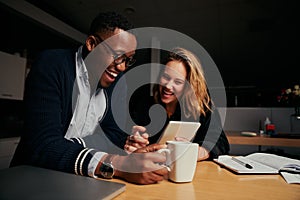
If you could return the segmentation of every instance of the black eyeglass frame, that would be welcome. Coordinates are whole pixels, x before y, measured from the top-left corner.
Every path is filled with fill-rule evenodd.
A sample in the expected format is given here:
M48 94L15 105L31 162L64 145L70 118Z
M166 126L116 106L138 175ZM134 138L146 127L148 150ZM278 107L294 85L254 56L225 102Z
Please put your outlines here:
M129 57L124 54L121 55L115 52L115 50L103 40L100 36L96 35L92 35L100 41L101 44L102 42L104 46L110 50L113 55L112 56L114 60L114 64L119 65L123 63L124 61L127 68L128 67L129 67L133 65L136 61L137 60L133 58L135 57Z

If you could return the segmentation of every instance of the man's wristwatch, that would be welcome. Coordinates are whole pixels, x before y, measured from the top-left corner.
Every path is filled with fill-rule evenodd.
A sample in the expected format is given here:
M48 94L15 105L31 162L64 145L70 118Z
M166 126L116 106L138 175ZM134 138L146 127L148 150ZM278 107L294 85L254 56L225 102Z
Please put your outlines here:
M112 164L112 158L115 156L111 155L108 155L102 163L99 169L100 173L100 175L104 178L109 179L113 178L113 176L115 172L115 170Z

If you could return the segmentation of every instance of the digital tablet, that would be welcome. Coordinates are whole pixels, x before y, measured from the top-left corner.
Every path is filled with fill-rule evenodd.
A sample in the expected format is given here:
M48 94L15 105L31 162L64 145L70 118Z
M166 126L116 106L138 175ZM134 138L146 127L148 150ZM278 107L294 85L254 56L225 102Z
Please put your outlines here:
M170 141L175 140L175 137L180 137L185 138L189 141L191 141L194 137L197 131L201 124L199 123L201 122L194 122L176 121L170 121L163 133L159 139L157 143L161 144L165 144L167 142L165 141Z

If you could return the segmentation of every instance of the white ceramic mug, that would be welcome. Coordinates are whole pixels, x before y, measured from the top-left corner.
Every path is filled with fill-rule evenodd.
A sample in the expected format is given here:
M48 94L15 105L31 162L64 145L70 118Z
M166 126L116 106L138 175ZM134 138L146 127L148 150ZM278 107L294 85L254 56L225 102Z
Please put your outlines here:
M169 166L170 170L169 175L169 179L174 182L191 182L193 179L195 172L197 164L198 153L198 149L199 145L196 143L187 142L181 141L167 141L167 149L161 149L157 151L160 153L166 152L167 160L166 165Z

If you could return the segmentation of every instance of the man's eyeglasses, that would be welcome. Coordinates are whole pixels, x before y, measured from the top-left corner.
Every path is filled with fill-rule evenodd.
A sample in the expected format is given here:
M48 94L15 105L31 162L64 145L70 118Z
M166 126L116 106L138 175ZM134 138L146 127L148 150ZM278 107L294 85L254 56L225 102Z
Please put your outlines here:
M107 44L100 36L96 35L94 35L102 44L103 42L103 45L109 49L113 55L112 56L114 60L114 64L119 65L123 63L124 61L126 66L127 67L132 66L136 61L133 57L129 57L124 54L120 54L122 55L116 53L114 49Z

